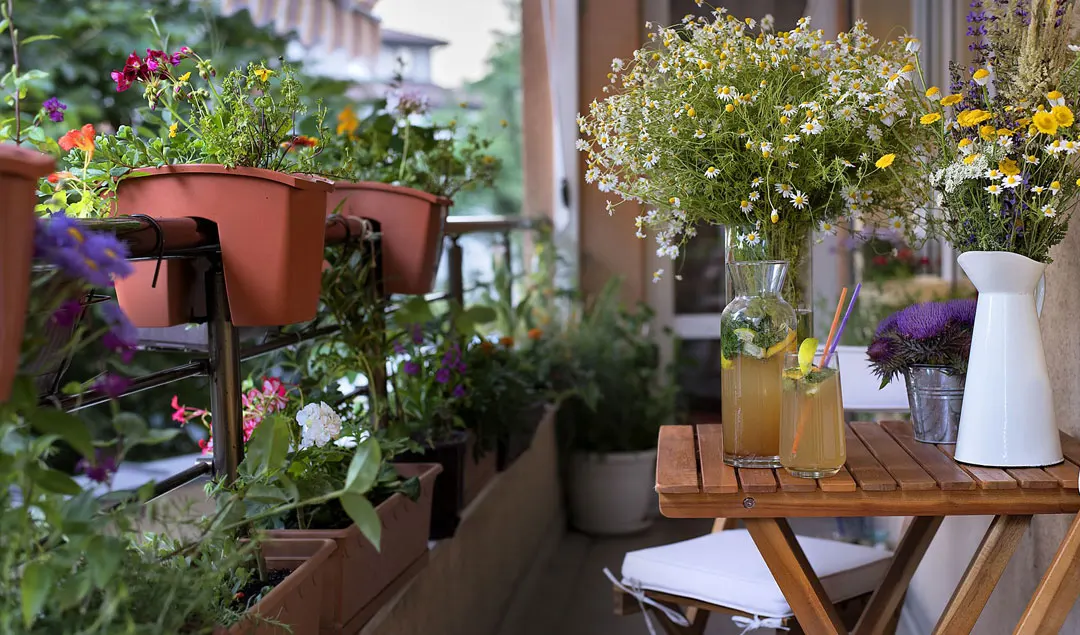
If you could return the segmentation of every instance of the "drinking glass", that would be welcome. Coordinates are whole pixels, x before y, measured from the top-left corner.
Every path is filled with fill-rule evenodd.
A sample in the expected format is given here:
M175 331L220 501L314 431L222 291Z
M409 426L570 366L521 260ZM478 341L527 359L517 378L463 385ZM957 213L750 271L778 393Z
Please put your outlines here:
M797 354L788 354L785 358L783 375L780 441L780 462L792 476L807 478L821 478L835 475L846 461L845 426L838 358L835 353L823 367L811 366L808 372L803 373Z

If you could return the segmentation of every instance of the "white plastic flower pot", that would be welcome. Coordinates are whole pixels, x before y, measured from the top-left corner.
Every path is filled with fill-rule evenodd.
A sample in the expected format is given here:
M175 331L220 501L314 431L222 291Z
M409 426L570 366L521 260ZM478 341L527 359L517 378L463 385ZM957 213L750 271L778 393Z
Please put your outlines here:
M656 501L654 494L657 451L598 454L576 453L572 456L569 474L569 496L571 525L582 532L599 535L618 535L634 533L648 528L655 519L654 508Z

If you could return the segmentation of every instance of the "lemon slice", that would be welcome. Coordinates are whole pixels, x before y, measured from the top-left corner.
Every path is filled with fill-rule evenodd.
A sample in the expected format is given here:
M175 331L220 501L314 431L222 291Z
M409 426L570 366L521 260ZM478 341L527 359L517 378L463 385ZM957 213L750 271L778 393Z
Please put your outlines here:
M755 332L749 328L738 328L733 331L733 334L744 344L751 344L755 338Z
M776 354L786 351L795 341L796 337L796 331L790 331L783 341L780 342L767 349L765 356L769 359Z
M721 369L730 369L734 367L734 361L725 357L721 356Z
M803 373L798 369L791 368L783 370L783 377L787 379L795 380L799 380L803 378Z
M819 341L815 338L808 338L803 340L799 348L798 355L800 370L804 375L810 372L817 349Z

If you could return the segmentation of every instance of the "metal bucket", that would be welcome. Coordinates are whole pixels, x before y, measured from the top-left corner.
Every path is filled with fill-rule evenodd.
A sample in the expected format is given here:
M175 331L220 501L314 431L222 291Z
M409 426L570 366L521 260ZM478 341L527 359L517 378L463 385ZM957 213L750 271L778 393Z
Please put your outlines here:
M947 367L914 365L905 370L905 376L915 438L919 442L952 444L956 442L963 398L965 377L961 375L949 374Z

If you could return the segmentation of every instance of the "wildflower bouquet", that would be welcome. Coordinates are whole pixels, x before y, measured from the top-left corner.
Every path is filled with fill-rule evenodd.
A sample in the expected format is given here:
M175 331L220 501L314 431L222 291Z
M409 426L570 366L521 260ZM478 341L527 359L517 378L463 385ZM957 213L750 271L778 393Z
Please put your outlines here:
M173 53L148 48L144 57L132 51L122 68L111 73L118 93L140 86L149 105L139 129L121 125L115 135L99 135L90 123L61 137L59 147L67 153L69 169L55 175L42 185L46 211L66 206L75 216L106 216L111 210L111 202L118 180L142 168L189 163L262 168L286 172L315 173L314 155L318 153L317 139L297 133L298 121L308 111L302 100L303 88L289 64L273 70L263 63L250 65L245 69L233 69L219 80L212 62L185 46ZM315 129L324 135L321 109L315 115ZM157 136L147 137L140 131L157 129Z
M882 379L882 388L913 365L946 366L950 372L963 376L966 372L977 303L972 299L958 299L941 302L929 302L914 304L892 314L880 323L867 350L873 372Z
M352 181L372 181L402 185L452 199L458 192L492 184L501 166L500 161L488 152L492 141L481 136L473 126L462 131L456 119L443 126L431 120L426 101L395 89L387 99L376 102L370 114L361 119L350 105L338 113L336 134L324 137L323 151L317 160L323 174Z
M904 119L914 115L904 89L912 81L917 41L905 38L880 46L861 23L830 41L804 17L792 32L772 33L772 18L739 21L718 8L710 19L686 17L680 25L650 33L652 44L635 52L631 61L613 60L609 97L590 105L589 114L577 119L583 137L577 147L589 155L585 180L622 199L609 205L609 213L625 201L638 202L656 208L637 218L639 238L654 232L660 255L676 258L683 243L695 235L695 225L702 222L740 228L743 255L788 260L797 276L810 232L816 229L828 231L847 214L877 223L877 210L896 210L893 223L903 226L904 190L891 172L914 168L917 157L904 146Z
M948 239L960 251L1009 251L1043 262L1050 262L1049 250L1064 238L1071 214L1070 209L1080 188L1080 168L1072 158L1080 148L1080 130L1073 124L1080 78L1080 49L1067 43L1076 5L1070 0L1022 3L1017 8L1007 4L974 0L968 17L977 66L966 72L954 64L951 94L944 97L936 86L928 89L922 105L920 123L934 131L937 140L930 149L930 184L940 200L942 214L929 219L931 229Z

